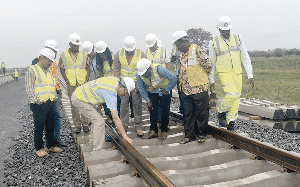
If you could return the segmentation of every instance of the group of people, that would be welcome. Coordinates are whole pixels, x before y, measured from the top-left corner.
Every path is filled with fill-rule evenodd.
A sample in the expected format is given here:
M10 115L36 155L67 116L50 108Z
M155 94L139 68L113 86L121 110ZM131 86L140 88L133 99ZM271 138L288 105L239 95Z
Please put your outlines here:
M157 138L166 139L169 128L169 115L172 89L177 85L181 103L181 111L183 113L185 137L179 143L184 144L197 139L200 144L205 141L207 132L209 111L209 90L213 92L214 84L214 73L217 72L226 95L222 103L218 108L219 125L232 131L238 116L239 99L242 87L242 69L241 64L243 63L252 87L254 86L251 62L244 44L240 35L230 33L231 25L231 19L223 15L218 22L219 36L213 38L209 45L209 56L202 47L191 43L186 32L182 30L174 32L172 36L173 49L171 57L156 35L152 33L148 34L145 39L147 49L143 51L136 47L136 39L132 36L125 36L122 48L113 55L104 41L99 41L94 45L88 41L82 43L79 35L74 33L69 36L69 48L61 53L57 68L55 59L58 51L57 44L53 39L45 42L45 49L41 50L36 64L31 66L26 74L26 89L31 101L31 109L33 113L35 129L34 141L37 155L41 157L46 156L49 151L56 152L62 152L61 148L55 147L62 144L59 138L59 131L55 130L56 126L57 114L56 103L60 104L59 98L61 94L57 80L57 69L58 67L67 85L67 89L71 104L72 117L75 125L74 132L90 132L89 121L93 124L91 142L95 151L101 149L105 141L105 123L100 109L102 105L111 124L116 126L121 136L129 142L132 143L126 132L130 122L130 117L134 117L133 124L138 136L146 139ZM142 115L142 97L146 103L146 107L150 113L150 128L147 134L143 134ZM45 128L46 142L46 149L44 149L42 140L43 130ZM79 50L80 44L83 50Z

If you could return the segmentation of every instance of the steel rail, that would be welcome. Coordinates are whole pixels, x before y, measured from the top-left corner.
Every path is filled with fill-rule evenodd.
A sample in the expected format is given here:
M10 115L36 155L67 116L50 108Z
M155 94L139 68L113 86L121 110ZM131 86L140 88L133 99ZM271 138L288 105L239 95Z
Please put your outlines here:
M258 141L254 139L246 137L230 131L222 129L218 127L212 122L209 125L209 130L208 128L209 134L210 134L214 137L223 141L230 144L240 148L257 156L259 156L274 163L282 166L295 172L300 173L300 157L287 151L266 144ZM170 116L182 121L181 119L182 117L180 114L176 113L170 111Z

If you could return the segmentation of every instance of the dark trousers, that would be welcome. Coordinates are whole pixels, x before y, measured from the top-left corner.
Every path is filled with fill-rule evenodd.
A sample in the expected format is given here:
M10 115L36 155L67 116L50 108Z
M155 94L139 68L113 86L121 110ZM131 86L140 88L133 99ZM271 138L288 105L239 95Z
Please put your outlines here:
M55 116L55 108L54 103L49 100L47 102L40 105L36 104L30 104L30 109L33 113L34 125L34 145L36 150L40 150L40 149L44 148L43 136L43 132L45 128L46 146L48 148L50 148L54 146L54 136Z
M188 138L196 138L196 136L201 136L206 134L206 131L208 126L209 106L209 99L208 92L204 92L196 94L190 95L185 95L182 91L181 93L181 97L183 101L184 110L185 112L185 119L184 123L185 131L185 137Z
M156 132L158 132L157 121L158 123L158 110L159 104L161 107L161 128L160 126L161 131L163 131L168 132L169 118L170 104L171 98L170 94L168 95L159 96L159 93L148 93L149 98L152 104L153 108L150 113L150 121L151 125L150 126L150 130L152 130Z

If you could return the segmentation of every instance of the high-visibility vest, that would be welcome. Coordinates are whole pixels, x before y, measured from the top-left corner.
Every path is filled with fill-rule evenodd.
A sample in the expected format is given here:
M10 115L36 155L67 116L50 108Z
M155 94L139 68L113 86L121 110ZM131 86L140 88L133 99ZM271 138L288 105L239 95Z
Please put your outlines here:
M75 63L73 61L71 56L69 52L69 50L65 50L61 55L62 55L62 59L67 78L70 83L71 86L75 86L77 81L81 86L86 80L87 72L86 67L87 53L80 50Z
M148 48L145 52L146 58L152 62L152 63L156 63L165 67L166 67L165 59L166 57L166 49L165 49L161 47L159 47L156 52L154 56L153 55L151 52L152 51Z
M214 38L213 39L214 48L216 52L216 71L219 72L229 72L233 69L235 73L239 74L242 73L241 60L240 43L239 36L235 34L230 34L230 39L229 46L220 35Z
M55 61L53 61L51 66L48 68L51 70L53 77L55 80L56 89L59 90L60 90L60 88L57 77L57 66Z
M50 70L48 71L47 72L47 76L44 72L41 67L37 64L29 67L34 71L35 75L35 84L34 89L35 93L38 97L40 99L43 101L46 101L50 99L52 102L56 95L55 84L53 76ZM33 101L30 102L33 103Z
M1 64L1 68L5 68L5 63L3 61Z
M186 68L186 72L189 84L192 87L208 84L209 83L208 76L206 72L202 66L200 65L198 60L197 59L196 48L199 47L195 44L191 44L188 51L188 60L186 64L185 63ZM179 61L182 61L182 54L180 58L181 60ZM181 79L181 74L180 76L180 81Z
M166 88L169 82L169 80L164 78L159 75L158 70L158 66L162 66L159 64L158 64L154 63L156 64L151 64L152 73L151 80L141 75L140 76L142 80L143 80L145 84L149 86L149 90L150 92L155 89L157 88L161 88L162 89Z
M19 76L18 71L14 71L14 77L18 77Z
M119 83L119 79L111 76L112 77L102 77L89 82L82 85L76 88L75 92L77 99L93 105L97 105L98 104L106 102L100 98L96 93L96 90L100 88L103 89L110 90L117 94L118 85Z
M103 64L103 73L104 77L113 76L112 70L111 66L110 66L108 61L104 61Z
M128 77L133 78L134 81L136 81L136 76L137 70L136 65L137 67L137 62L141 59L142 53L143 52L139 49L135 49L133 58L132 59L130 64L128 64L126 57L126 52L124 48L122 48L119 52L119 60L121 64L121 68L120 73L121 78Z

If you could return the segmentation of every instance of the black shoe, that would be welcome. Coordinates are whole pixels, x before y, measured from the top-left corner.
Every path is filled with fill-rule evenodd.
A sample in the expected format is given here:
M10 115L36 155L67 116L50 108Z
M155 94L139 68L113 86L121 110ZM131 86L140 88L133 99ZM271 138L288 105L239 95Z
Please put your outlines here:
M58 138L55 140L55 144L58 146L62 147L66 147L66 145L62 142L60 138Z
M219 124L221 127L225 127L225 129L227 124L226 117L226 112L221 112L223 113L218 113L218 116Z
M150 130L151 131L147 134L143 136L143 139L146 139L157 138L158 134L159 133L154 132L156 131Z
M230 121L228 125L227 130L233 131L234 129L235 121Z
M83 131L85 132L89 132L90 130L91 129L87 126L83 126Z
M76 127L74 129L74 133L80 133L81 131L81 126Z

